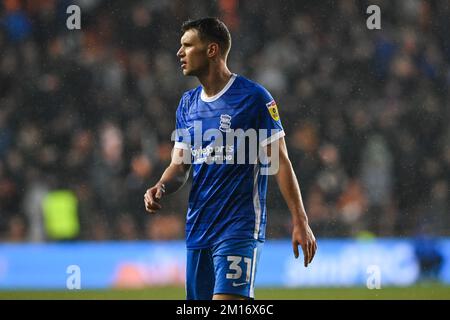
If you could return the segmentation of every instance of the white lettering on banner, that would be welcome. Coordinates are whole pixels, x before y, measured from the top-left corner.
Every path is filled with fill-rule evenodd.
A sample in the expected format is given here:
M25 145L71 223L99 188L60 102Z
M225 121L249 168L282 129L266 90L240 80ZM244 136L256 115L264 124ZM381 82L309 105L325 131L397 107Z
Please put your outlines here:
M77 289L77 290L81 289L81 268L77 265L69 265L66 269L66 273L69 274L69 275L66 281L66 288L70 290L72 290Z
M369 265L367 268L367 272L368 276L367 280L366 285L368 289L381 289L381 271L379 266L377 265Z
M336 252L331 252L327 254L323 247L312 268L302 268L297 261L289 256L286 259L283 283L288 286L346 286L361 285L365 286L367 282L367 268L371 265L379 265L380 275L382 272L384 285L411 285L418 279L420 271L418 263L412 246L403 242L392 247L380 245L362 245L358 244L344 245L343 249Z

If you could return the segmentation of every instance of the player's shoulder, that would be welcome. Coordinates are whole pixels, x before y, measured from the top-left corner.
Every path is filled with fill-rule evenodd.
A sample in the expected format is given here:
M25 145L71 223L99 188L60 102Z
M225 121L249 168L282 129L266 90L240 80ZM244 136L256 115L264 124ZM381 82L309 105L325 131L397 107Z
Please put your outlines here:
M238 85L245 89L246 93L247 94L253 97L250 101L259 108L260 107L267 106L274 101L273 97L270 93L264 86L257 82L244 77L240 75Z
M184 108L189 108L190 104L197 99L201 91L201 86L199 86L197 87L184 92L181 97L181 106Z
M252 94L257 96L258 97L264 98L270 95L269 91L262 85L259 83L253 80L247 78L243 76L239 75L236 80L237 87L242 90L245 90Z
M182 99L188 100L195 99L197 98L201 91L202 86L197 86L197 87L184 92L182 96Z

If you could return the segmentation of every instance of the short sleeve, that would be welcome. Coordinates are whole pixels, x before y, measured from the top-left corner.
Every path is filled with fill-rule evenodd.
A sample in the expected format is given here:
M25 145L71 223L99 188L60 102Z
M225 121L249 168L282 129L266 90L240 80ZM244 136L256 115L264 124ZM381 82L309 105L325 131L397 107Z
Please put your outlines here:
M264 147L281 138L285 136L285 133L281 121L279 114L277 105L275 101L271 95L267 90L260 86L258 101L258 108L260 116L260 129L265 129L266 134L261 136L260 140L260 144Z

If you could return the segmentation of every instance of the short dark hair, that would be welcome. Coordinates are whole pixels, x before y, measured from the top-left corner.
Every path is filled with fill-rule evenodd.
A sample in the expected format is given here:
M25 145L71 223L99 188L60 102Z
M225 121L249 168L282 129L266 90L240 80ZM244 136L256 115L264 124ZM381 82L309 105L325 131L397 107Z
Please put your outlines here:
M202 41L207 40L213 42L217 42L223 52L224 57L226 57L230 49L231 45L231 36L229 31L226 25L222 21L217 18L213 17L208 17L195 20L189 20L183 23L181 29L183 33L191 29L194 29L198 31L199 36Z

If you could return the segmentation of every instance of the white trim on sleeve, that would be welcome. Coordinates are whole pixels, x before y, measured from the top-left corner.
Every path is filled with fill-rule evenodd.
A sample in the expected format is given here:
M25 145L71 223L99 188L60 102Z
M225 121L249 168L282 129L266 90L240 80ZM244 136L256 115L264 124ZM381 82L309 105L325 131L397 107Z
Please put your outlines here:
M175 142L174 147L177 148L185 150L190 150L190 146L186 143L180 142Z

